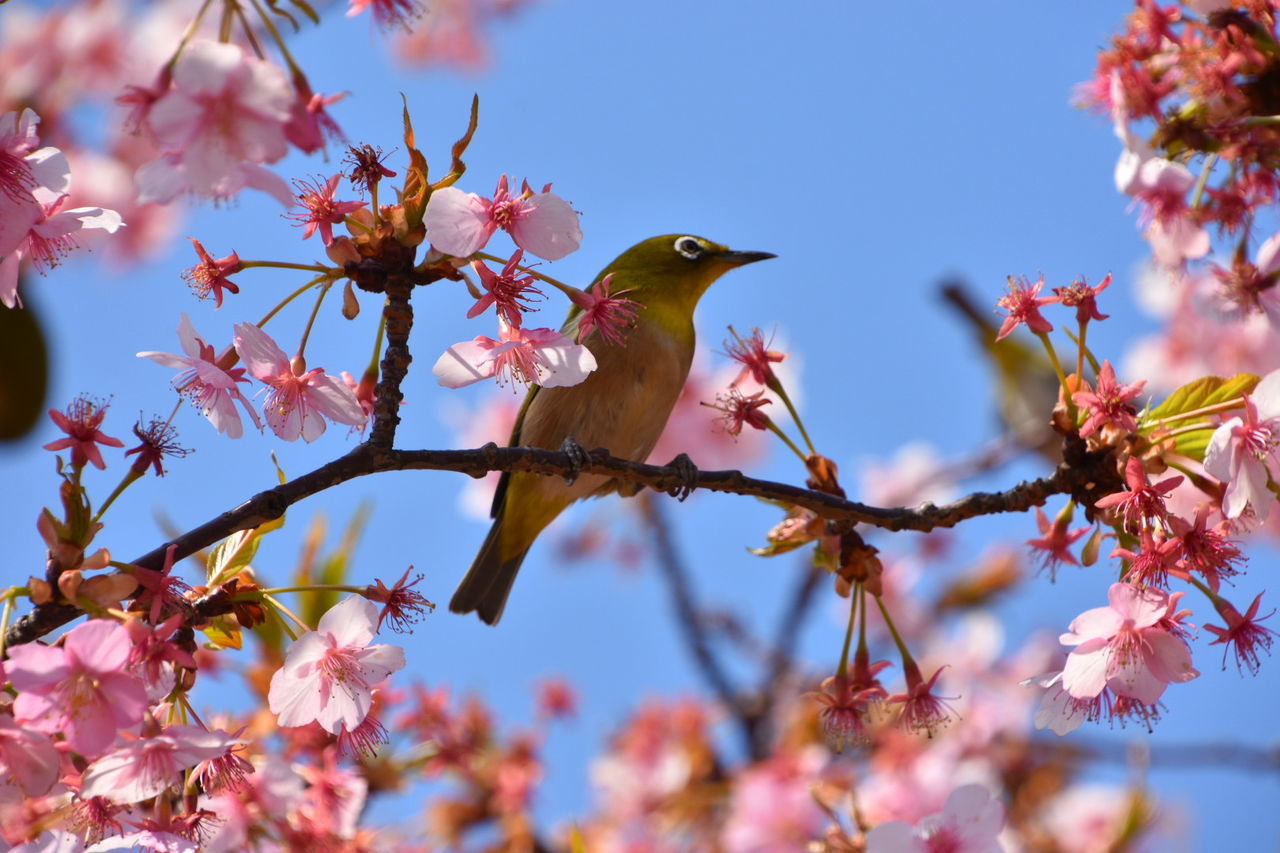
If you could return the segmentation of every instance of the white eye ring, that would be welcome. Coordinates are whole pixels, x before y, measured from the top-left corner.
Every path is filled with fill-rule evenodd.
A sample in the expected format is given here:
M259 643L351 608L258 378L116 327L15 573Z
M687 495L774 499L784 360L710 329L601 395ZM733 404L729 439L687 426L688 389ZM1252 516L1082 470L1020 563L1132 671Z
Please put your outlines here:
M689 236L682 236L675 241L674 248L681 255L687 259L691 260L695 260L703 253L704 248L700 241L693 237Z

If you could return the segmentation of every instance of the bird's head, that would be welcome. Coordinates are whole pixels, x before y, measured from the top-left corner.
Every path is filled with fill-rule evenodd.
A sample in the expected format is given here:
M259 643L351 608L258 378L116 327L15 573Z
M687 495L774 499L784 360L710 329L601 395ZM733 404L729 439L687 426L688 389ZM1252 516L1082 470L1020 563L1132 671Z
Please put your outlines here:
M685 312L690 318L699 298L713 282L730 269L757 261L775 257L772 253L752 251L734 251L723 245L698 236L671 234L646 239L625 251L604 270L601 275L613 273L616 289L633 289L630 297L652 309L660 306Z

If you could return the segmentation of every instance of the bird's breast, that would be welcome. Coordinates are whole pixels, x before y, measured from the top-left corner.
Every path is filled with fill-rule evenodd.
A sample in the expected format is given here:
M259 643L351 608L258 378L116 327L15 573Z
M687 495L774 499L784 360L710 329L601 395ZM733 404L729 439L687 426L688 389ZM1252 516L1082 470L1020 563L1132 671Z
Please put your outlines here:
M686 380L692 358L692 344L679 341L669 333L640 324L629 334L625 347L613 346L594 337L589 343L599 365L586 381L572 387L540 389L527 410L521 429L520 444L557 450L566 437L572 437L588 450L604 446L616 456L641 461L647 457L659 437Z

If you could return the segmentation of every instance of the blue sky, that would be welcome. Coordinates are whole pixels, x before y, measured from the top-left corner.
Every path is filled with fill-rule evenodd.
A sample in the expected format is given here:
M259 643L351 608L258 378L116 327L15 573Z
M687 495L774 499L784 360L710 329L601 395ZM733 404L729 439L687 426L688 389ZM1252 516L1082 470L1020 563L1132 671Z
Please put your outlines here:
M447 70L409 76L392 65L364 22L333 18L296 42L316 90L353 92L334 112L352 139L398 149L401 95L408 99L423 150L440 171L476 91L482 112L463 188L488 193L501 172L554 186L583 213L583 249L547 269L559 279L584 284L620 250L654 233L697 233L742 249L773 251L779 259L734 272L705 296L697 319L706 341L718 348L725 326L777 328L800 361L806 423L820 449L841 464L850 487L860 464L918 439L960 456L995 435L985 364L935 294L940 278L959 274L994 303L1007 275L1044 275L1051 286L1116 273L1102 309L1114 317L1089 332L1096 353L1118 360L1128 339L1151 328L1132 300L1133 269L1146 255L1132 214L1110 180L1118 144L1105 120L1068 106L1071 85L1089 77L1095 51L1120 23L1121 4L861 4L651 0L637 5L547 0L494 27L490 68L475 76ZM672 625L666 595L653 572L625 573L604 563L557 568L554 546L545 542L530 556L500 630L440 611L410 639L411 666L426 681L479 691L519 720L539 677L564 673L583 688L583 717L547 745L552 768L540 805L554 819L581 812L590 795L580 767L624 713L646 696L702 689ZM179 311L189 311L198 330L218 340L298 284L285 275L254 275L220 313L193 300L177 273L193 261L187 246L117 278L72 263L28 289L56 344L52 401L59 404L81 390L113 395L118 434L135 411L168 413L170 372L133 356L137 350L173 350ZM409 562L426 572L425 594L443 605L483 537L486 526L458 515L459 474L410 472L356 481L300 505L257 561L289 566L308 517L325 512L335 532L360 500L374 505L356 567L361 577L397 577ZM117 559L142 554L158 542L157 516L188 529L272 482L271 450L291 475L307 470L350 447L338 428L309 448L256 437L229 443L187 411L177 421L195 454L129 492L106 535ZM712 604L742 608L750 625L771 625L795 563L761 561L744 553L777 518L772 508L739 498L701 493L673 512L698 586ZM1212 740L1274 743L1275 661L1255 680L1219 671L1217 655L1196 645L1203 678L1171 690L1157 733L1099 730L1090 736L1160 745ZM1258 849L1280 834L1276 778L1197 770L1153 772L1155 791L1189 813L1197 848ZM470 301L461 289L438 286L415 297L417 356L408 383L401 447L448 447L457 441L439 416L457 401L474 406L490 389L440 390L428 370L440 348L491 329L463 316ZM54 500L51 456L36 448L54 435L47 426L31 443L0 450L0 533L9 544L5 575L22 579L43 557L33 524L39 505ZM199 237L212 253L306 261L316 255L265 198L246 197L222 208L193 207L182 233ZM1056 634L1077 613L1104 600L1107 567L1041 580L1001 610L1014 638L1040 627ZM367 356L372 310L351 325L327 310L310 351L312 365L358 372ZM804 655L814 666L833 667L842 632L831 607L820 607L804 635ZM1026 517L966 524L957 546L973 557L999 536L1020 542L1034 534ZM804 478L794 460L777 451L749 473L795 482ZM1239 597L1249 600L1276 563L1271 553L1255 556ZM975 485L1000 488L1040 470L1030 461ZM279 166L286 177L330 169L297 157ZM301 312L287 317L276 332L301 329ZM577 513L618 513L622 507L599 504ZM1126 771L1109 767L1101 777L1122 781Z

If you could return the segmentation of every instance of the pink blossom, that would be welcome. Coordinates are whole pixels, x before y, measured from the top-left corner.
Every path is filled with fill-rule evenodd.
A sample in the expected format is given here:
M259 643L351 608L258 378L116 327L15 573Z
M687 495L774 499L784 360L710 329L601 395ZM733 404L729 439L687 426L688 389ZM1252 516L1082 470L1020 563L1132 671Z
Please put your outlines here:
M1263 593L1259 593L1252 602L1246 613L1242 616L1237 609L1224 599L1215 597L1214 605L1228 626L1224 628L1206 624L1205 629L1217 637L1211 644L1224 644L1223 663L1224 668L1228 651L1234 651L1238 668L1248 668L1255 676L1260 666L1259 651L1269 651L1277 632L1259 623L1275 614L1274 610L1261 617L1257 616Z
M726 355L743 366L732 384L738 386L750 379L760 386L775 385L778 380L772 367L772 363L779 363L787 358L787 353L768 349L770 342L764 340L762 331L758 328L753 328L750 335L745 339L741 337L730 327L731 341L725 341Z
M309 83L303 75L295 74L293 78L296 88L290 118L285 127L286 138L301 151L309 154L324 148L326 137L342 139L343 134L338 124L327 112L327 107L343 99L347 92L327 96L312 92Z
M66 156L57 148L45 147L32 152L23 157L23 190L0 191L0 302L11 309L21 304L17 291L19 269L23 260L29 258L39 272L43 273L60 262L66 255L77 247L77 235L84 230L95 229L113 233L124 225L119 213L99 207L85 207L63 210L71 187L71 170ZM12 147L22 147L11 142Z
M307 371L299 358L291 362L273 339L253 324L241 323L235 326L235 347L252 375L272 388L264 403L264 414L268 424L277 436L287 441L293 441L300 437L309 442L323 434L326 428L326 419L356 427L365 425L367 417L355 395L339 378L325 374L319 367Z
M73 400L64 413L54 409L48 412L50 418L67 436L44 445L43 449L54 451L70 448L72 467L82 468L87 464L92 464L101 471L106 468L98 445L121 448L123 442L102 432L100 428L109 405L81 395Z
M236 251L220 259L214 259L197 239L189 238L202 262L182 272L183 277L200 299L205 299L212 290L215 300L215 309L221 307L224 289L235 294L239 294L239 287L230 280L229 276L244 269Z
M60 758L54 743L46 734L21 727L9 715L0 715L0 774L12 780L27 797L34 798L42 796L49 791L60 776Z
M32 643L11 647L5 671L18 694L13 705L15 719L23 726L50 734L62 734L74 750L90 758L100 755L115 740L118 729L136 727L146 707L146 692L141 680L126 672L131 646L126 630L117 623L101 619L91 619L69 632L60 646L48 646Z
M1039 310L1041 306L1057 302L1059 297L1040 297L1039 294L1045 283L1042 277L1033 284L1024 279L1014 279L1011 275L1007 282L1007 293L997 301L997 305L1006 310L1007 314L997 334L996 340L1000 340L1012 333L1018 326L1025 323L1034 333L1045 333L1052 331L1053 327L1043 316Z
M721 426L724 431L735 437L741 434L745 425L757 430L767 430L771 422L769 416L762 411L763 406L773 403L771 399L764 398L764 390L748 395L744 394L737 387L731 387L727 393L717 395L715 403L707 406L722 412Z
M500 273L495 273L482 261L476 260L472 264L486 293L482 295L467 313L469 319L480 315L492 304L503 322L517 327L522 325L522 312L530 309L526 304L533 295L542 296L542 291L536 288L533 276L518 276L518 268L523 257L523 249L517 249L506 263Z
M28 108L20 113L10 112L0 115L0 193L20 201L28 196L36 184L26 159L27 155L39 147L39 139L36 128L40 120L37 114Z
M332 226L343 222L348 214L365 207L367 203L360 201L337 201L335 197L337 187L342 175L334 174L322 186L318 178L311 181L295 181L296 202L304 211L288 215L304 227L303 240L308 239L319 230L324 245L328 246L334 241Z
M610 273L586 291L574 291L570 298L581 311L577 316L577 322L575 339L580 343L585 340L595 331L605 340L615 346L625 346L626 333L635 325L637 313L644 306L624 296L632 290L611 291L613 274Z
M663 432L648 459L654 464L665 464L679 453L686 453L703 468L739 468L757 459L766 452L768 444L763 433L752 429L734 437L719 427L721 414L701 404L730 382L736 372L726 367L712 373L705 368L704 350L696 358Z
M909 660L904 663L904 675L906 679L906 692L888 697L887 703L902 705L898 724L905 729L925 733L931 737L951 721L956 713L946 701L957 697L940 697L932 693L944 667L939 667L927 681L915 662Z
M811 790L826 760L821 749L811 748L798 754L782 753L742 771L737 776L722 838L726 853L786 853L806 849L807 843L820 837L827 819L815 801Z
M1165 266L1179 267L1185 260L1199 258L1207 254L1211 246L1210 235L1196 223L1193 212L1186 202L1186 193L1195 185L1195 176L1183 165L1162 158L1154 157L1141 163L1136 170L1136 177L1129 187L1129 193L1143 203L1145 210L1142 218L1149 223L1146 234L1156 261Z
M571 386L583 382L598 364L589 349L553 329L526 329L512 326L500 321L500 340L482 336L450 346L432 367L440 385L456 388L497 376L501 382L510 381L553 387Z
M1072 396L1073 401L1084 410L1088 417L1079 429L1080 436L1086 438L1106 425L1110 425L1126 434L1136 431L1135 408L1128 402L1140 396L1146 380L1123 386L1116 380L1114 369L1109 361L1104 361L1097 377L1097 391L1084 390L1075 392Z
M1164 479L1155 484L1150 484L1142 461L1136 456L1130 456L1126 461L1125 469L1126 491L1110 494L1098 500L1094 505L1100 509L1115 508L1127 530L1135 531L1166 518L1168 514L1165 504L1166 496L1185 480L1181 474Z
M1205 470L1226 485L1223 501L1223 515L1228 518L1238 518L1250 505L1258 515L1264 515L1267 507L1276 499L1268 489L1268 480L1280 472L1278 452L1280 448L1280 371L1273 371L1259 383L1253 393L1245 396L1245 415L1231 418L1216 429L1209 440L1204 461Z
M435 190L430 197L424 218L427 238L438 251L458 257L467 257L482 249L498 228L506 230L519 247L548 260L557 260L577 249L582 237L577 214L566 201L549 191L549 184L542 193L533 194L526 183L522 194L514 196L509 192L507 175L502 175L492 200L451 187Z
M1170 516L1170 522L1181 543L1180 569L1185 572L1199 572L1214 592L1218 590L1222 579L1236 575L1241 571L1235 567L1246 559L1240 550L1228 537L1229 525L1225 520L1212 527L1208 526L1208 517L1215 512L1212 505L1205 503L1196 508L1193 524L1177 516Z
M194 41L181 50L173 71L173 86L150 108L149 123L163 152L161 157L141 167L136 175L142 201L168 202L187 190L216 199L230 198L246 186L266 191L287 207L293 202L287 183L260 165L280 160L288 151L286 123L290 121L295 94L283 69L247 55L237 44Z
M1130 697L1150 706L1158 700L1169 683L1190 681L1199 675L1192 665L1190 651L1185 642L1170 629L1170 612L1182 593L1169 594L1155 588L1142 588L1126 583L1114 583L1109 589L1109 606L1091 609L1078 616L1060 638L1063 645L1075 647L1068 655L1062 678L1063 687L1073 697L1080 699L1096 697L1109 687L1122 697Z
M1031 548L1045 552L1041 555L1043 566L1049 570L1051 579L1060 563L1080 565L1070 550L1071 546L1088 532L1091 527L1087 526L1068 531L1072 516L1070 511L1071 503L1051 523L1041 508L1036 506L1037 523L1041 536L1025 542Z
M1124 577L1126 581L1137 584L1167 587L1169 573L1176 568L1176 564L1181 555L1182 542L1178 537L1167 538L1158 527L1154 533L1150 527L1143 527L1140 532L1141 547L1136 551L1120 547L1114 549L1110 555L1112 559L1123 558L1128 564Z
M866 836L866 853L1000 853L1005 849L998 839L1004 824L1004 808L983 785L969 784L955 789L947 798L942 812L925 817L914 826L901 821L883 823L873 828Z
M1110 316L1101 314L1097 306L1097 296L1111 284L1112 276L1109 272L1096 287L1090 288L1084 279L1077 280L1067 287L1054 288L1053 291L1063 306L1076 308L1077 323L1082 326L1091 320L1105 320Z
M82 798L100 796L119 804L130 804L155 796L170 786L182 783L181 772L201 762L221 756L240 742L223 730L211 731L191 725L172 725L143 737L133 738L126 744L95 760L84 772L80 794Z
M876 506L887 507L912 507L924 502L945 503L957 496L956 471L932 446L922 442L910 442L901 446L884 462L869 460L863 463L859 476L861 500Z
M184 355L154 351L139 352L136 356L150 359L162 365L182 370L173 380L173 385L178 392L188 397L191 402L213 425L217 431L231 438L239 438L243 433L243 427L235 404L239 402L259 429L261 424L256 413L236 384L247 381L245 368L224 369L220 367L214 349L199 338L187 315L183 313L177 330Z
M1259 247L1255 259L1255 266L1258 279L1255 291L1257 303L1265 313L1273 328L1280 328L1280 284L1276 284L1280 269L1280 232L1265 240Z
M371 14L374 22L385 29L394 26L403 27L408 33L413 31L411 24L424 13L425 9L417 0L350 0L346 17L354 17L368 9L372 10Z
M379 610L370 602L357 596L350 596L324 614L315 631L306 633L288 648L284 664L272 677L268 698L270 710L277 715L279 725L287 727L302 726L314 721L331 734L355 730L372 708L372 688L392 673L405 665L404 652L398 647L386 644L369 645L376 629Z

